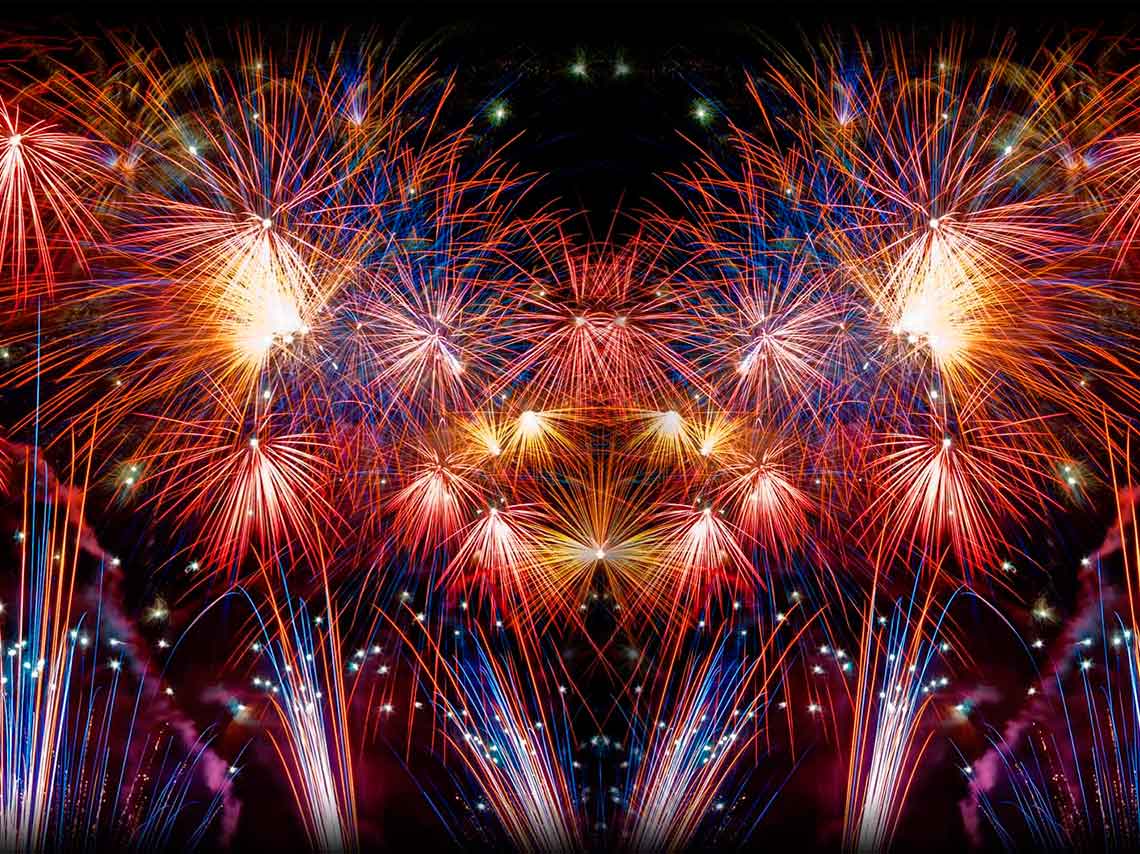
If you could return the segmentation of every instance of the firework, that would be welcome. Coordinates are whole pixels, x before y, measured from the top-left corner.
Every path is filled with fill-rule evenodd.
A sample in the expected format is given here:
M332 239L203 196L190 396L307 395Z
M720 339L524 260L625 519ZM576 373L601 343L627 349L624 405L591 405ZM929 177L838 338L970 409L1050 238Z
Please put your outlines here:
M986 743L960 744L971 796L961 805L966 832L1049 846L1136 844L1135 513L1130 432L1140 400L1135 277L1140 166L1136 73L1128 42L1073 32L1033 51L1006 39L978 46L953 29L935 42L827 34L797 54L776 45L747 77L745 111L701 95L689 113L708 141L664 180L673 197L615 221L603 236L537 194L534 176L511 165L500 135L524 111L413 50L406 62L379 36L263 35L248 29L166 50L119 32L70 48L11 43L25 58L0 72L0 291L9 298L0 349L12 441L0 444L5 497L24 497L4 649L0 838L14 849L203 843L217 823L225 843L235 832L237 759L224 762L152 660L145 630L244 598L252 610L209 675L223 684L252 650L253 688L224 689L236 720L258 723L272 755L309 848L339 852L369 845L366 740L404 741L396 759L447 771L450 798L485 840L525 850L672 850L747 839L773 801L767 771L786 759L792 773L820 741L829 747L836 794L810 780L823 837L850 850L889 850L935 760L940 729L966 738L994 662L973 654L953 603L1058 630L1043 682ZM1079 564L1061 560L1113 486L1119 518L1104 545ZM130 574L101 550L84 516L95 507L138 552ZM359 678L381 626L404 643L368 684ZM89 461L79 489L57 482L44 453ZM568 70L576 84L597 79L596 58L581 52ZM1066 567L1076 573L1077 611L1062 603ZM1124 590L1100 579L1122 551ZM951 674L978 678L954 706ZM101 563L96 591L84 583L90 561ZM1000 784L1014 792L1013 811L993 795ZM170 731L142 726L158 713Z
M698 832L735 801L735 793L742 792L742 780L751 750L762 737L764 721L775 685L764 678L763 657L749 654L738 632L730 631L685 661L671 662L671 667L654 681L652 690L632 705L634 741L631 754L620 835L622 850L639 851L686 850L696 839Z
M6 291L18 305L42 290L50 296L68 261L85 269L87 249L107 236L94 212L97 189L106 176L100 146L91 138L62 129L57 122L43 118L30 118L28 109L21 115L20 105L7 103L0 96L0 131L3 135L0 171L0 243L5 247L0 267L5 273Z
M574 774L572 730L565 685L553 690L536 650L517 645L507 657L495 652L491 639L481 634L458 634L454 662L443 657L436 675L426 686L432 703L443 718L444 735L480 792L473 803L476 813L489 811L513 845L522 850L568 852L584 850L584 813ZM509 643L508 637L494 643Z
M888 850L892 844L910 789L933 737L927 718L932 715L938 691L949 684L949 677L934 673L940 654L950 649L940 635L951 600L939 608L931 599L899 601L888 616L875 614L875 597L871 598L864 620L856 687L853 698L854 710L844 816L844 846L850 850L865 851Z
M159 707L172 690L143 670L133 702L121 684L125 674L139 668L123 664L135 654L124 640L115 636L113 611L88 613L77 608L85 563L97 564L99 582L116 565L99 549L85 521L86 490L60 483L40 455L29 453L23 475L24 512L15 547L19 554L19 590L2 642L4 647L2 724L4 749L0 754L0 782L4 803L1 833L6 847L23 851L57 850L60 846L92 851L103 845L121 845L143 850L159 850L169 845L176 831L189 833L184 841L190 850L199 845L228 803L226 785L214 786L213 796L200 809L189 798L215 761L209 731L187 741L182 721L176 715L166 733L146 730L138 712L145 702ZM112 737L125 737L125 746L112 748ZM186 749L180 752L179 735Z
M267 674L254 679L266 697L270 717L277 725L268 733L281 766L288 776L291 794L312 850L333 852L352 851L359 849L358 823L351 737L347 716L352 692L347 685L339 628L341 618L326 590L320 611L313 615L304 601L278 601L271 587L264 608L253 603L260 633L251 646Z

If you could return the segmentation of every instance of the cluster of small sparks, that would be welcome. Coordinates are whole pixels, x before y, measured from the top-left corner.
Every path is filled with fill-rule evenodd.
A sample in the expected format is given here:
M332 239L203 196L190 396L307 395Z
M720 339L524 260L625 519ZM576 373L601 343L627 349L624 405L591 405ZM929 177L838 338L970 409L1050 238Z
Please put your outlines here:
M402 61L380 40L299 38L277 53L242 32L222 59L191 38L177 62L135 38L110 34L95 69L55 46L13 46L23 57L0 75L0 277L4 389L35 404L14 415L2 457L25 519L15 539L19 605L1 628L0 840L13 851L115 844L158 850L189 825L191 843L233 831L239 760L221 761L208 734L134 732L143 690L175 694L164 673L77 603L83 560L135 573L94 546L85 518L98 503L174 535L179 548L154 572L182 603L214 597L176 643L160 639L157 657L169 662L220 602L249 610L228 675L253 667L252 684L229 698L233 718L263 726L311 849L359 850L362 757L394 711L407 711L406 757L426 748L463 776L471 814L455 820L523 850L680 850L721 833L751 834L780 788L758 798L750 781L769 756L795 770L816 739L841 752L846 771L839 836L849 850L889 849L939 728L969 719L975 704L952 684L974 667L957 614L960 600L1011 597L1039 532L1104 500L1116 507L1128 598L1098 624L1112 679L1099 697L1090 657L1079 666L1095 768L1058 757L1061 732L994 734L988 757L1014 791L1014 814L991 797L998 775L974 779L966 824L1005 843L1134 845L1140 837L1140 732L1131 598L1137 562L1128 442L1140 399L1135 327L1140 303L1140 68L1120 69L1095 35L1080 35L1022 61L1012 42L995 43L980 63L958 34L922 50L898 37L831 39L798 58L781 50L745 82L755 109L733 121L702 99L690 117L722 134L667 180L672 202L635 217L628 234L585 239L505 152L513 114L500 96L454 125L459 81L418 53ZM111 746L122 655L139 683L127 752ZM600 711L558 648L580 643L613 706ZM65 493L38 452L16 452L30 434L33 447L87 463ZM612 760L621 772L600 783L590 769ZM1071 568L1098 573L1110 550ZM1033 610L1039 634L1051 613L1042 603ZM109 642L108 673L92 660ZM1055 693L1070 719L1060 670Z

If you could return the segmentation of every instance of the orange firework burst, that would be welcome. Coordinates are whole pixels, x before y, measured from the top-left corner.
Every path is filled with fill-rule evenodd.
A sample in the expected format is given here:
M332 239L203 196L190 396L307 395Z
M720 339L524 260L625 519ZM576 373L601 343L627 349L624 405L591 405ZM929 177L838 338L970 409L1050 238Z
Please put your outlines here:
M531 396L542 405L570 399L582 407L639 405L645 408L671 396L674 385L680 382L705 386L682 351L699 329L692 311L693 289L681 278L667 286L660 282L660 245L635 235L620 252L609 243L578 247L564 236L551 247L540 247L541 264L519 296L522 303L511 320L513 334L528 347L501 378L503 386L525 375Z
M94 140L62 129L57 122L22 117L19 106L6 103L0 95L0 246L4 246L0 269L18 305L43 286L50 297L63 265L69 261L86 267L86 249L106 235L94 212L95 191L106 175L99 146Z
M446 543L466 524L482 493L472 478L473 472L463 453L449 448L446 437L440 436L435 441L418 444L416 448L418 460L404 473L407 483L391 497L397 538L418 557Z
M264 559L273 559L282 552L293 564L306 558L314 569L323 567L333 545L338 519L327 497L332 472L325 458L326 442L314 434L281 432L270 417L247 431L230 404L230 418L192 423L161 419L153 438L160 443L156 450L138 458L143 471L154 467L161 485L150 500L159 503L160 515L171 514L182 524L193 521L206 556L197 562L216 572L235 574L249 551L254 550ZM148 480L129 475L120 487L128 491L145 488Z
M969 426L952 436L936 416L930 417L930 429L921 434L886 436L871 445L881 455L871 466L879 492L866 511L879 558L906 557L916 548L938 564L942 548L949 547L968 572L993 569L1003 541L1002 520L1022 518L1035 501L1042 501L1040 450L1024 445L1041 427L1040 423L965 421Z
M751 444L732 454L725 468L726 481L718 490L718 496L726 503L732 506L737 525L749 537L774 553L786 558L790 551L809 538L808 515L816 505L801 485L803 481L802 461L798 470L794 461L804 459L791 440L757 434Z

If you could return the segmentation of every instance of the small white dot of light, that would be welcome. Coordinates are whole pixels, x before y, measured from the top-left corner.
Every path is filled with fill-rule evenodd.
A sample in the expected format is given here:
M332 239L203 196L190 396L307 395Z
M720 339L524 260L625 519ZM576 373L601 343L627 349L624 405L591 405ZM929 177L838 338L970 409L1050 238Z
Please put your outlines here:
M1081 559L1081 566L1082 566L1086 567L1090 565L1090 559L1087 557Z

